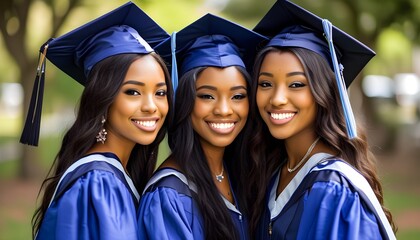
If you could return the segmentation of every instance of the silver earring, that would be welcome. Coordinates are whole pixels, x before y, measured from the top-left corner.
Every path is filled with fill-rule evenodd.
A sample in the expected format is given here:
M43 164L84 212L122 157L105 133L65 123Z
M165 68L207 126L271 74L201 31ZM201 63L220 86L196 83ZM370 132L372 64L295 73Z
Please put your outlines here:
M107 130L103 127L102 128L99 132L96 137L96 141L99 142L101 142L103 145L106 140L107 131L105 131ZM101 119L102 126L104 126L105 121L106 121L103 115L102 117L102 121Z

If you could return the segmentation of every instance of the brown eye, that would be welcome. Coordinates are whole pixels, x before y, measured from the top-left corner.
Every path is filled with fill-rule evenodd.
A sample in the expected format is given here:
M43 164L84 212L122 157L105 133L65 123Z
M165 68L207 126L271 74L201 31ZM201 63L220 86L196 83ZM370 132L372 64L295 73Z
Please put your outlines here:
M197 97L203 99L214 99L214 97L209 94L198 94Z
M306 86L307 85L301 82L293 82L293 83L289 85L289 87L294 88L298 88Z
M259 87L264 88L272 87L272 84L268 82L262 81L264 82L260 82L259 85L258 83Z
M133 96L141 95L138 91L131 89L129 89L124 92L124 93L128 95L135 95Z
M248 96L245 94L237 94L233 96L232 99L236 100L240 100L245 98Z
M167 96L167 91L165 90L160 90L156 92L156 95L159 96Z

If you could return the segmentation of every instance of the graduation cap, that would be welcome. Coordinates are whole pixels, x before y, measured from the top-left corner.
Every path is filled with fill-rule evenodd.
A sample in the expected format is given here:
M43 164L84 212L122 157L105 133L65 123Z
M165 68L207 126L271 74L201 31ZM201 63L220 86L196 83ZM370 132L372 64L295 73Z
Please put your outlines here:
M155 48L156 52L165 59L167 63L172 62L171 72L174 90L176 90L178 78L178 64L180 67L180 74L181 76L188 71L197 67L205 67L207 66L218 67L239 66L249 70L253 63L253 59L260 43L268 38L261 35L232 22L211 14L206 14L177 33L173 33L171 38L166 40Z
M375 52L354 38L338 28L334 26L327 20L321 18L301 7L287 0L278 0L256 26L253 30L270 38L267 46L286 47L298 47L307 49L317 53L327 60L335 74L338 86L347 126L347 131L349 138L353 138L357 136L356 125L351 107L349 101L346 89L375 54Z
M20 141L21 143L36 146L38 145L45 72L46 58L60 69L82 85L87 83L88 75L94 65L108 57L120 54L130 53L147 54L154 51L152 48L170 36L164 30L131 1L116 9L57 38L52 38L41 46L38 67L27 117Z

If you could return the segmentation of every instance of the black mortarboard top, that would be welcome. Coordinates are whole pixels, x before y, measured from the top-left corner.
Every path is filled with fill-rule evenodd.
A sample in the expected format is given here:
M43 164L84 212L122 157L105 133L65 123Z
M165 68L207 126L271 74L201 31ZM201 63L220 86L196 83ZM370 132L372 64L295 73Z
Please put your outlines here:
M331 55L328 43L324 35L323 19L303 8L287 0L278 0L256 26L253 30L271 39L271 45L276 40L275 36L278 34L277 41L282 41L283 46L291 47L294 43L296 47L301 47L318 52L323 50L324 56L331 65ZM365 45L343 31L332 25L332 38L338 57L338 62L344 66L343 75L347 86L349 86L366 64L375 56L375 52ZM304 38L302 34L306 34L307 42Z
M154 47L165 39L170 37L167 33L146 14L132 2L129 2L108 13L65 34L60 37L50 39L41 47L36 79L25 125L20 141L20 143L37 146L39 137L40 118L41 114L46 58L64 72L70 76L82 85L86 84L88 74L95 64L108 57L119 54L130 53L135 53L146 54L152 52Z
M321 18L301 7L287 0L278 0L263 18L256 26L253 30L270 38L267 46L288 47L299 47L311 50L318 53L329 62L335 74L339 89L341 102L344 110L349 138L353 138L357 136L356 125L351 107L348 98L346 89L363 68L375 54L372 50L351 36L334 26L327 20Z
M258 46L262 41L268 39L261 35L232 22L211 14L207 14L202 17L178 32L173 34L171 38L166 40L156 47L156 52L168 62L172 62L172 79L175 91L177 86L178 74L177 64L179 65L181 76L186 72L197 67L211 66L218 67L239 66L250 69ZM176 57L172 56L173 52Z

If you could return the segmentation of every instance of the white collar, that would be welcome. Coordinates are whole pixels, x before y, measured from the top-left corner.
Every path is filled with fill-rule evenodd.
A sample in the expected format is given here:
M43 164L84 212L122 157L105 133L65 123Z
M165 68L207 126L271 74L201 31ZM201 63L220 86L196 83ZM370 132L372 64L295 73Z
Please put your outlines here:
M273 219L280 214L280 213L298 187L302 181L314 166L315 166L324 159L332 156L331 154L323 153L317 153L312 155L308 160L293 178L291 181L280 194L276 199L277 193L277 189L279 181L281 169L280 168L276 178L270 193L268 205L270 212L270 219Z

